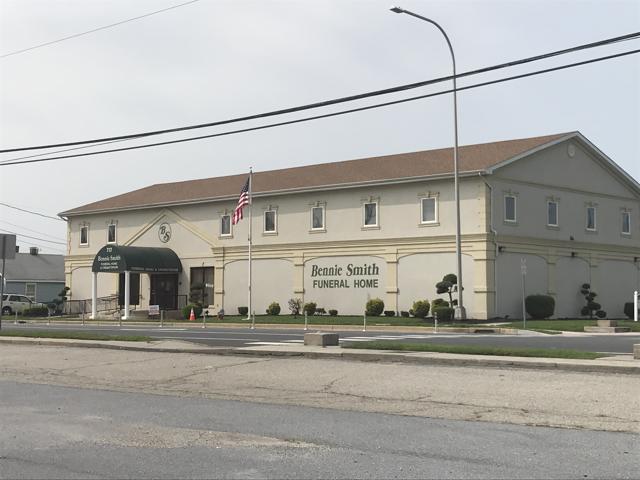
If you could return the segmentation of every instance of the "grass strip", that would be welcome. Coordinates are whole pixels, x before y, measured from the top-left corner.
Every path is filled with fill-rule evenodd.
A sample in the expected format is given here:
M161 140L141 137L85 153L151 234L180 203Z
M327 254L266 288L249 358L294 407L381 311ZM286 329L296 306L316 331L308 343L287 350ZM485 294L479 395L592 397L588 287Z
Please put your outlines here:
M499 356L535 357L542 358L589 359L595 359L606 356L600 353L565 349L552 349L530 348L508 347L497 347L473 345L453 345L422 343L408 343L389 341L372 341L368 342L361 342L345 343L342 348L385 350L408 351L465 354Z
M525 329L538 331L547 330L584 332L584 326L597 326L596 320L578 319L568 319L564 320L527 320ZM632 332L640 332L640 322L635 322L632 320L618 320L618 326L630 328ZM518 321L505 324L501 324L500 327L509 328L523 329L523 321Z
M88 340L125 341L142 342L150 341L151 337L136 335L110 335L88 332L58 331L28 330L1 330L0 336L9 337L45 338L67 339Z

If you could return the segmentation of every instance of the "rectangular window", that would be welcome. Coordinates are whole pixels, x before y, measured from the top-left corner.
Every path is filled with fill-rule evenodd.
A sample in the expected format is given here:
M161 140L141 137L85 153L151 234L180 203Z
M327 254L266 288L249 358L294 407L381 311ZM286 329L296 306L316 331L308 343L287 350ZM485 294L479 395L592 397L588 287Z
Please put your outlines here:
M631 232L631 226L630 224L631 216L630 212L626 211L622 212L622 233L625 234L630 234Z
M89 244L88 237L88 226L81 226L80 231L80 245L87 245Z
M116 243L116 225L114 224L109 224L108 227L108 234L107 243Z
M586 229L591 231L595 231L596 229L596 208L591 206L586 208Z
M275 233L277 228L276 221L276 210L268 210L270 211L265 211L264 216L264 233Z
M223 236L227 236L231 235L231 219L230 215L223 215L221 216L220 231L220 235Z
M378 205L375 201L371 203L364 203L364 226L378 226L377 213L377 209Z
M504 220L507 222L516 222L516 197L511 195L504 196L505 206L505 212Z
M36 283L26 283L25 286L25 296L31 300L31 301L35 301L36 297Z
M547 201L547 226L558 226L558 203L553 201Z
M312 221L312 230L322 230L326 227L324 226L325 220L325 211L324 207L321 206L317 207L313 207L311 211Z
M429 198L423 198L421 201L421 206L422 212L421 219L421 223L433 223L437 222L436 207L436 197L431 197Z

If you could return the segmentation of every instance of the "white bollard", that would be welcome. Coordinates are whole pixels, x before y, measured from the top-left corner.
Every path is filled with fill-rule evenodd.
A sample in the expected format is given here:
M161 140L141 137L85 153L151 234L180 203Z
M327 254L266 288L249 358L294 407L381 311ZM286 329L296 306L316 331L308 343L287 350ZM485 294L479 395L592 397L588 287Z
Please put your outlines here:
M307 331L308 329L308 316L306 310L304 313L305 324L304 322L304 330Z
M363 330L361 331L366 332L366 321L367 323L366 312L363 316Z
M638 291L634 291L634 322L637 322L638 320Z
M18 324L18 313L16 310L15 315L15 317L14 324Z
M252 320L251 327L250 327L252 330L255 329L255 311L253 311L251 316Z
M203 314L203 320L202 327L203 329L206 328L206 310L203 309L202 316Z
M162 329L163 325L163 318L164 314L163 316L164 311L162 310L160 310L160 326Z

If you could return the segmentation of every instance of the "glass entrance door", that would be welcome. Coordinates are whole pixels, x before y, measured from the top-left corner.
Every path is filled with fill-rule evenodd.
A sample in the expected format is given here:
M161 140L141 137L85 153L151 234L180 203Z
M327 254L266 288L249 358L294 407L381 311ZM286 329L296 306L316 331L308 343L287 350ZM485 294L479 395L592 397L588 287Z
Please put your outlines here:
M154 274L150 276L150 305L159 305L161 310L173 310L177 309L177 299L178 275L174 274Z

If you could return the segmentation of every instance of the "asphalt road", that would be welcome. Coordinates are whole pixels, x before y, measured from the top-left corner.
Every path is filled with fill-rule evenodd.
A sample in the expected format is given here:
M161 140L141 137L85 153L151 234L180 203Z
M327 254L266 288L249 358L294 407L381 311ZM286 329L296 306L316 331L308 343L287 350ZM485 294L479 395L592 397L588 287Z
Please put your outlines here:
M546 335L536 334L526 335L462 334L411 334L399 332L370 332L338 331L341 341L361 341L377 339L384 339L411 342L516 347L545 348L566 348L587 351L617 354L629 354L633 352L633 345L640 343L640 334L596 335ZM77 331L92 331L114 335L121 334L144 335L159 339L177 339L219 347L232 347L287 343L303 343L304 330L278 329L223 328L208 325L204 330L200 327L180 328L176 327L134 326L56 325L17 325L4 323L3 329L42 329Z
M632 434L473 422L246 402L94 390L82 388L18 383L0 380L0 478L368 478L576 478L637 478L640 436Z

